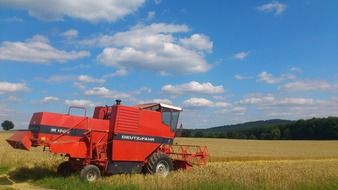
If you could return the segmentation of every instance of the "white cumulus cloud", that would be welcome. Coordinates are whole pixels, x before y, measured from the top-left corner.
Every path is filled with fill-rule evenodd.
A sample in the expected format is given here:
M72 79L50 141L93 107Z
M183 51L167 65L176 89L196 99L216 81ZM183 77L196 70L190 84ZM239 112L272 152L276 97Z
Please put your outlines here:
M268 84L276 84L281 82L287 80L295 79L296 77L294 75L290 74L283 74L280 76L274 77L276 76L274 76L270 73L264 71L264 72L259 73L258 76L258 81L267 83Z
M180 39L181 44L185 47L194 49L201 50L209 52L212 50L213 46L213 42L211 41L210 41L209 37L203 34L193 34L188 38L184 38Z
M149 21L153 19L154 19L154 18L156 14L157 13L153 11L149 11L147 14L147 16L146 20Z
M62 36L68 39L75 38L78 36L79 32L75 29L70 29L60 34Z
M74 76L70 75L66 75L54 74L56 75L52 75L47 78L38 77L36 78L39 82L40 81L51 83L62 83L74 80L75 78Z
M200 34L193 34L191 38L182 38L181 35L189 31L189 27L185 25L162 23L154 23L149 25L136 25L129 30L124 32L119 32L112 35L104 35L81 41L80 44L87 46L98 46L105 47L102 52L98 55L97 59L99 63L119 69L127 70L134 69L149 70L157 72L163 75L170 74L177 74L199 73L208 71L211 67L205 59L204 55L212 50L212 43L207 36Z
M204 83L200 83L195 81L192 81L187 83L175 85L169 84L162 87L162 92L174 95L189 94L189 93L208 94L219 94L224 92L224 89L222 85L216 86L209 82Z
M63 62L90 56L90 53L86 51L69 51L69 52L62 50L57 49L49 44L49 40L45 37L40 35L36 35L29 39L24 42L16 41L18 42L11 42L7 41L3 42L0 47L0 61L2 60L37 63L48 63L53 61L58 62Z
M103 78L119 77L126 76L128 73L128 71L124 69L118 69L120 70L116 70L115 72L108 74L104 75Z
M13 83L5 81L0 81L0 94L10 93L26 91L30 89L26 86L26 84L24 83Z
M323 101L321 100L317 100L312 98L296 97L285 97L283 98L279 97L275 97L275 96L271 94L266 94L268 95L256 95L242 99L239 103L243 105L247 105L266 106L294 106L305 105L309 106L310 105L323 103Z
M174 40L172 34L177 33L184 33L189 31L189 27L187 25L183 25L163 23L154 23L149 25L142 25L140 24L133 27L129 30L124 32L118 32L112 35L102 35L80 41L80 45L89 46L98 46L102 47L113 46L126 46L136 48L136 49L145 48L153 50L162 47L164 42L169 42Z
M156 99L144 100L139 102L140 104L147 103L161 103L168 104L170 104L168 105L173 104L171 100L164 98L154 98Z
M86 75L79 75L77 79L79 82L84 83L104 83L105 81L104 79L100 79L96 78Z
M314 117L322 117L333 116L338 114L338 102L335 97L329 98L321 98L321 99L313 97L303 97L299 96L295 97L283 97L277 96L270 94L257 94L255 95L251 95L241 100L238 105L244 105L249 107L253 112L249 111L253 115L257 113L260 115L265 115L265 118L273 118L298 119L302 118L304 119Z
M107 82L103 79L95 78L91 76L87 75L79 75L74 83L74 86L80 89L85 89L85 84L92 83L97 84L101 84Z
M213 102L210 100L203 98L192 98L185 100L183 103L184 106L189 107L209 107L213 105Z
M272 12L276 15L279 15L283 13L287 7L287 5L279 2L276 0L271 1L273 2L267 3L257 7L257 10L264 12L268 12L268 13Z
M239 101L240 104L249 105L264 105L273 103L277 100L276 99L273 95L269 94L267 95L262 95L264 96L259 95L255 95L253 96L247 97Z
M50 1L40 0L1 0L0 5L9 6L20 9L27 10L29 15L45 20L61 20L65 17L69 17L83 20L93 22L105 21L109 22L113 22L118 20L136 11L146 0L130 0L126 1L122 0L98 0L94 1L90 0L73 1L65 0L54 0Z
M55 102L59 100L59 98L54 96L48 96L44 97L41 101L43 103L50 103Z
M72 106L87 107L94 107L98 105L98 103L96 103L90 100L80 99L74 99L72 100L65 100L64 104L65 103L68 106Z
M233 55L233 58L237 60L244 60L249 54L249 52L247 52L241 51L243 52L239 52Z
M85 95L92 96L97 96L103 98L115 99L119 99L134 100L130 94L113 90L108 89L104 87L95 87L91 89L85 91Z
M237 80L245 80L250 79L253 77L247 76L236 74L235 76L234 74L234 78Z
M237 106L233 108L232 107L231 112L232 112L236 114L240 114L241 115L245 113L246 112L246 108L245 107Z
M210 107L214 107L225 108L230 106L232 105L226 102L214 102L205 98L199 98L193 97L188 99L183 102L183 105L188 108L199 108Z
M307 81L297 81L284 84L280 89L290 91L326 91L333 90L335 89L334 85L331 84L325 81L319 80L311 80Z

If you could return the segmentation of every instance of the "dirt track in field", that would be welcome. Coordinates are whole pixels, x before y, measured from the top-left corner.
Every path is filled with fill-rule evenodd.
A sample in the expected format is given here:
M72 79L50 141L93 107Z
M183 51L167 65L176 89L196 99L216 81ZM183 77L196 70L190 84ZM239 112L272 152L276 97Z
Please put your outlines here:
M49 189L43 188L36 186L32 185L32 184L25 182L16 183L15 181L11 180L9 176L7 175L0 175L0 190L4 189L9 190L11 189L16 190L51 190Z

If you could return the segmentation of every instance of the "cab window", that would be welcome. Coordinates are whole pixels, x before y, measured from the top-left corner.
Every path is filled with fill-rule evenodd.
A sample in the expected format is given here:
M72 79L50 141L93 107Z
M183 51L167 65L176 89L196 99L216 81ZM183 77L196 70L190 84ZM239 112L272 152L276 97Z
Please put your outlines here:
M173 131L176 129L180 111L173 110L166 108L162 108L162 123L166 125L171 128L172 132Z
M170 126L171 122L170 123L171 119L171 110L167 108L163 108L162 111L162 122L166 125Z
M179 112L178 111L174 111L173 109L172 113L171 128L173 130L175 130L176 129L179 115Z

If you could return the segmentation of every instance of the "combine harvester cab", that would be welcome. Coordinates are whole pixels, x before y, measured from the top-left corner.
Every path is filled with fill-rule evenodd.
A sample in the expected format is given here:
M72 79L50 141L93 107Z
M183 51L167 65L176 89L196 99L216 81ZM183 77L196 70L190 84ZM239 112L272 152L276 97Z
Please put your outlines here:
M28 150L32 147L41 146L55 154L61 154L66 156L69 160L60 164L57 170L60 175L67 176L79 170L81 179L88 181L94 181L102 175L107 175L123 173L148 173L166 176L171 170L180 169L188 169L194 165L203 165L207 164L208 152L206 147L190 145L172 145L174 139L181 108L169 105L156 103L142 104L134 106L130 106L120 105L121 101L117 100L115 105L111 106L100 106L96 107L92 118L86 117L86 108L74 107L70 107L67 114L63 114L44 112L34 113L30 122L29 129L17 132L6 141L14 148ZM70 115L70 109L77 108L84 109L84 116L80 116Z

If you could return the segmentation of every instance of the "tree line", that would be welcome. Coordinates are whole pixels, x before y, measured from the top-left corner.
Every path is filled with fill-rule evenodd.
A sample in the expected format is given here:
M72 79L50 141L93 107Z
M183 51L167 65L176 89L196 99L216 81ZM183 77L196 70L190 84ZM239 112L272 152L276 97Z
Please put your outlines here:
M301 119L301 120L294 121L287 124L283 124L266 126L259 126L246 129L234 129L229 131L216 133L214 132L208 132L208 129L203 130L199 130L181 129L179 136L184 137L197 137L218 138L241 139L248 139L271 140L338 140L338 117L329 117L327 118L314 118L306 120Z

